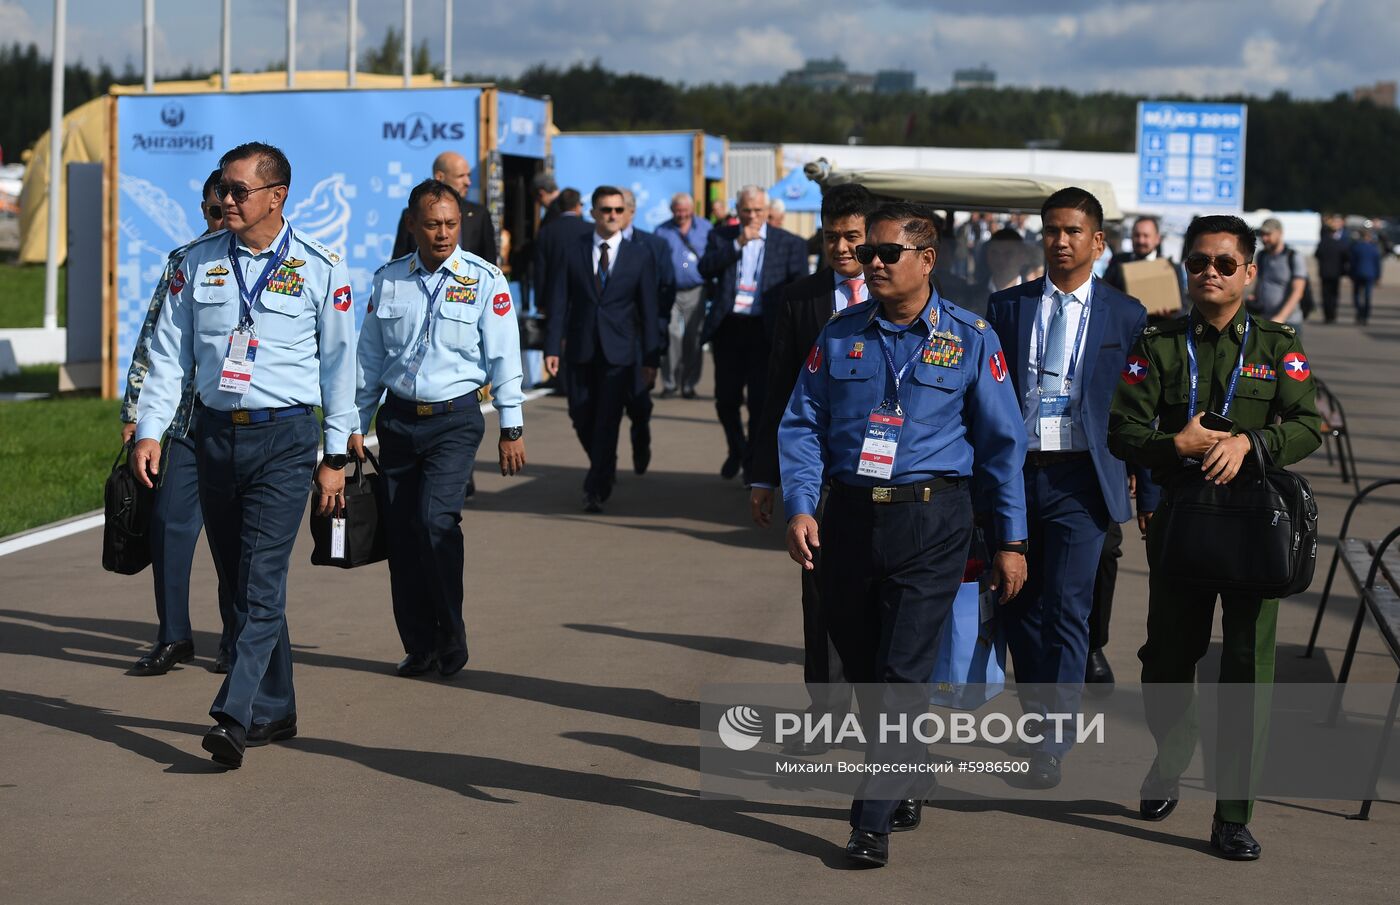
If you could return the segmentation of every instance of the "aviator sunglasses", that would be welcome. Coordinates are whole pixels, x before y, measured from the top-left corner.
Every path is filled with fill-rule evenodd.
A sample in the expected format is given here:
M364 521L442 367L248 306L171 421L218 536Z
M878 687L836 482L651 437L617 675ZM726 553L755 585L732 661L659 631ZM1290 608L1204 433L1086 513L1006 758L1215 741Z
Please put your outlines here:
M1244 266L1249 262L1240 262L1227 255L1210 256L1202 253L1194 253L1187 256L1183 262L1186 269L1190 274L1197 275L1203 273L1208 266L1213 265L1219 274L1224 277L1233 276L1239 268Z
M215 186L216 197L221 199L230 194L235 202L241 204L253 193L280 186L286 186L287 183L279 182L253 188L240 185L231 185L221 182Z
M903 251L921 251L935 247L930 245L912 247L904 246L894 243L884 243L877 245L862 244L855 246L854 255L862 265L869 265L877 256L887 266L895 264L902 255Z

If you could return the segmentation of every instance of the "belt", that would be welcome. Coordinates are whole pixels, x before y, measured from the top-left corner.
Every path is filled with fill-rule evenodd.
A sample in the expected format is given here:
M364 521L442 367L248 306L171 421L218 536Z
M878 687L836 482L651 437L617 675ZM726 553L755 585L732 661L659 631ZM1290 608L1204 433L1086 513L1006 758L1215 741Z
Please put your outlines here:
M916 502L929 502L934 494L962 487L966 479L959 476L950 478L936 478L932 480L901 485L871 486L859 486L833 481L831 487L833 493L850 499L878 504Z
M1064 452L1045 452L1037 450L1027 451L1025 462L1026 467L1041 468L1079 461L1091 458L1090 453L1086 451Z
M450 400L428 403L405 400L389 392L386 403L397 411L422 417L428 417L466 409L468 402L478 406L484 394L484 389L480 389Z
M313 407L309 405L296 405L278 408L269 408L253 410L241 409L226 411L209 408L201 402L196 405L199 410L223 423L230 423L236 426L246 426L294 417L313 414Z

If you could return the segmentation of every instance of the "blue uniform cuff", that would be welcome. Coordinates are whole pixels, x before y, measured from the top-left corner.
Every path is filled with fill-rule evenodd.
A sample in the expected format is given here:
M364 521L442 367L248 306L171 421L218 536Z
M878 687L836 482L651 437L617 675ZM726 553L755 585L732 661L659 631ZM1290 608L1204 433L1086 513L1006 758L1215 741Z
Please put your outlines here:
M818 500L817 496L803 493L788 497L784 497L784 506L789 518L798 515L805 515L815 517L816 508Z
M325 430L324 441L324 454L329 455L342 455L346 453L348 442L348 433L343 429Z
M1000 532L1000 537L1009 541L1014 541L1028 538L1029 534L1027 520L1024 513L1006 516L998 515L997 520Z
M499 422L502 429L518 427L523 427L523 414L521 406L517 405L503 407L498 409Z
M165 432L167 425L159 424L156 419L148 418L138 421L137 426L137 431L135 437L136 441L151 439L155 440L159 442L162 438Z

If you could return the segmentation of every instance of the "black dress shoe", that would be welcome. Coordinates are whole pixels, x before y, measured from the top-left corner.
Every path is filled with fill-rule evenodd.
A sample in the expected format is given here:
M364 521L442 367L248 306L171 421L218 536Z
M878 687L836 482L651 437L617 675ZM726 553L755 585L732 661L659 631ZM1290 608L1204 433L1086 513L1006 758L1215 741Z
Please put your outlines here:
M1027 778L1028 785L1032 788L1045 790L1057 787L1061 781L1061 764L1059 758L1042 751L1036 751L1031 754Z
M686 388L681 391L682 398L692 400L698 397L695 388Z
M846 856L853 861L869 866L884 867L889 861L889 842L888 835L853 829L846 847Z
M1163 820L1173 812L1177 805L1180 797L1178 780L1166 780L1158 778L1158 766L1155 760L1141 787L1139 813L1143 819L1154 822Z
M728 480L733 478L738 474L742 464L742 455L731 453L726 459L721 467L720 474L723 479Z
M892 817L891 830L896 832L913 830L919 826L921 821L921 814L923 803L922 799L914 798L901 801L894 811Z
M461 671L468 661L469 655L465 646L454 646L439 653L437 668L441 676L450 677Z
M1085 692L1091 696L1100 697L1106 696L1112 692L1115 679L1112 669L1101 648L1097 648L1090 651L1086 663L1085 686Z
M155 644L150 651L136 662L128 674L135 676L154 676L166 674L175 664L188 662L194 658L194 648L191 639L176 642Z
M221 647L216 656L213 667L213 672L217 674L227 674L231 666L231 651L227 648Z
M402 677L412 677L422 675L438 667L438 660L435 654L424 655L414 654L408 654L398 664L396 668L397 674Z
M1212 824L1210 844L1223 859L1239 861L1250 861L1259 860L1261 853L1261 847L1244 824L1224 822L1214 817Z
M246 733L242 726L233 721L216 725L206 732L202 741L202 748L210 753L214 762L229 769L236 769L241 766L246 745Z
M585 493L583 501L583 510L588 513L603 513L602 501L598 495L593 493Z
M649 446L640 446L633 449L633 462L635 475L644 475L648 469L652 454Z
M287 740L295 737L297 733L297 718L295 713L279 720L262 723L255 723L247 730L245 743L247 747L255 747L264 746L272 742Z
M1142 819L1155 822L1163 820L1173 812L1178 803L1178 798L1165 798L1149 799L1145 798L1140 800L1139 807L1139 813Z

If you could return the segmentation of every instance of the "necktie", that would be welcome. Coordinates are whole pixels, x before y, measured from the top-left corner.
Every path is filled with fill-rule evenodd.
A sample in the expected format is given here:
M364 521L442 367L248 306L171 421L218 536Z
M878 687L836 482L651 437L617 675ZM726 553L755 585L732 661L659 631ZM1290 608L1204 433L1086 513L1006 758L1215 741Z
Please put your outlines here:
M862 277L855 277L847 280L844 284L847 290L849 300L848 305L858 304L861 300L861 290L864 285L865 281Z
M1039 370L1040 388L1047 392L1059 393L1064 385L1064 377L1066 318L1065 314L1068 301L1073 297L1057 290L1054 297L1054 302L1045 338L1043 357Z
M599 251L599 258L596 276L597 282L597 287L600 293L606 285L609 274L609 244L606 242L600 244Z

